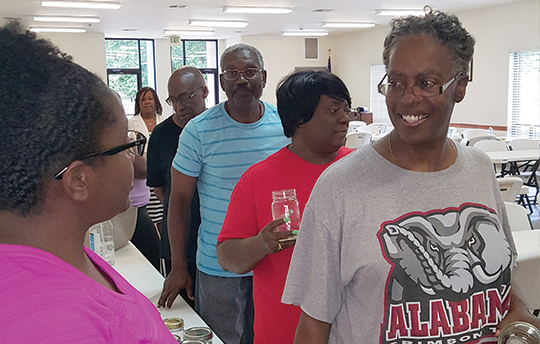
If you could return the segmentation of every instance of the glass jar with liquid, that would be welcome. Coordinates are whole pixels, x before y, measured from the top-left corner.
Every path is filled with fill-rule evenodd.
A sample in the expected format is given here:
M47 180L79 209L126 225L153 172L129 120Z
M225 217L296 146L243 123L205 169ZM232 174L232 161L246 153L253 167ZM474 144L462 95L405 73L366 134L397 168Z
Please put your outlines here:
M280 218L288 218L291 220L278 227L278 231L283 231L298 230L300 225L300 214L298 201L296 195L296 189L288 189L282 190L272 191L272 215L274 220Z
M498 339L498 344L540 344L540 331L536 327L529 323L525 322L513 322L506 326L500 333Z

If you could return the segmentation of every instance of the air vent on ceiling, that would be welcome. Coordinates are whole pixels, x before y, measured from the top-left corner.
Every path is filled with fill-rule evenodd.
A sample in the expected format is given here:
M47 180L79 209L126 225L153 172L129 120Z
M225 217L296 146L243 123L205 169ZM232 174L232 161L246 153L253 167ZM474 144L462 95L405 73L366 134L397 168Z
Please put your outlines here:
M189 5L175 5L173 4L168 6L169 9L185 9L189 8Z
M331 12L334 10L332 9L316 9L311 12L313 12L326 13Z
M139 30L136 28L126 28L121 30L124 32L134 32Z

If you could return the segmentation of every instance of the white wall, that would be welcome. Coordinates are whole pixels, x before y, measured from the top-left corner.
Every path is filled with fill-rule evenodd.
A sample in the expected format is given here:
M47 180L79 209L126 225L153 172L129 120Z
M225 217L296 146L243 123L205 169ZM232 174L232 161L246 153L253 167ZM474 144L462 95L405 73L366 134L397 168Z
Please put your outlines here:
M167 117L173 113L172 107L168 105L165 101L168 97L168 92L167 87L168 79L172 71L171 70L170 47L168 38L162 39L155 39L154 42L155 55L156 71L156 91L157 93L163 108L163 115Z
M334 37L334 42L336 54L333 71L343 80L349 89L354 107L361 106L369 106L370 102L370 66L376 64L382 64L382 45L389 29L387 26L365 29L355 33L339 35Z
M100 33L87 33L81 34L55 33L42 33L38 35L38 37L48 39L59 48L62 52L70 55L73 57L73 61L99 76L106 83L107 78L105 54L105 42L104 35Z
M264 60L265 68L268 74L266 86L263 95L261 99L275 105L276 104L275 95L276 87L279 81L285 76L294 71L294 67L304 67L309 66L314 67L327 66L328 49L332 49L332 59L334 58L334 51L332 48L332 41L328 36L319 38L319 59L315 60L304 60L304 38L300 37L260 36L252 36L242 36L242 43L254 46L261 51ZM334 66L333 59L332 61L332 69Z
M508 101L509 53L519 49L540 49L540 0L531 0L469 12L457 14L464 26L476 39L473 69L473 82L469 84L467 95L464 101L455 107L452 122L456 123L507 126ZM345 81L352 95L354 104L369 104L370 80L369 68L371 64L382 64L382 43L390 28L386 26L334 37L335 54L333 70Z
M489 124L507 126L509 73L509 52L524 49L540 48L540 1L533 0L461 14L459 16L465 26L477 40L473 64L473 82L469 84L467 97L454 113L453 122L462 123Z

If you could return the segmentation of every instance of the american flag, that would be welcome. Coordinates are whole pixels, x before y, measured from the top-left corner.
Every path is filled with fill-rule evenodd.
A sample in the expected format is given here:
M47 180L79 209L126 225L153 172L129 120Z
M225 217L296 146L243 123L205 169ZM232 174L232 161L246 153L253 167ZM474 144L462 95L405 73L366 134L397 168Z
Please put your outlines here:
M328 55L327 70L329 72L331 72L331 59L330 52L331 54L331 49L328 50Z

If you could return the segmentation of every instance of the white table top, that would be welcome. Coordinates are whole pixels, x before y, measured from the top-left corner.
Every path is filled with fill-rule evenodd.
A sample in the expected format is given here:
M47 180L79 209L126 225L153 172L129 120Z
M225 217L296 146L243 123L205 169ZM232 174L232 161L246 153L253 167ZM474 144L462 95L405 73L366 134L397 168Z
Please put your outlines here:
M518 262L521 260L525 260L533 258L540 257L540 230L526 230L522 231L517 231L511 232L518 252ZM540 295L540 289L539 292Z
M115 251L115 265L113 266L124 278L149 299L156 306L162 290L164 278L138 250L130 241L128 244ZM188 304L179 295L170 309L164 308L158 308L162 318L179 317L184 320L185 328L205 326L203 327L209 327ZM213 344L224 344L214 333Z
M498 163L498 164L502 163L522 161L536 160L540 159L540 149L531 149L527 150L502 151L497 151L485 152L491 159L493 163Z
M518 287L524 302L530 310L540 309L540 230L525 230L523 231L512 232L518 255L516 268L513 272L513 284Z

